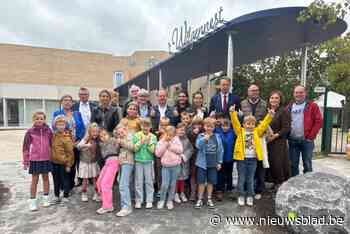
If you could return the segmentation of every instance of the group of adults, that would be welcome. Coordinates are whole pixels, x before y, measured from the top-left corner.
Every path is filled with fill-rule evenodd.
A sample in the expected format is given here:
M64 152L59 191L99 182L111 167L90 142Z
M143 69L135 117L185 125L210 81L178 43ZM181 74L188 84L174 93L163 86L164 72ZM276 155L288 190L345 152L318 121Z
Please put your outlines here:
M239 97L230 92L231 82L227 77L222 77L217 94L212 97L210 101L209 110L204 103L204 95L199 91L192 94L192 104L188 94L185 90L178 93L175 105L169 105L166 90L158 90L156 102L153 106L150 101L150 93L146 90L133 85L129 91L130 98L124 105L120 107L118 93L108 90L100 91L98 105L89 100L89 89L80 87L79 94L79 102L73 103L73 96L65 95L61 98L60 109L52 113L54 117L58 115L66 115L68 126L72 132L76 143L82 139L89 124L95 122L101 127L112 133L119 122L126 114L127 105L132 101L138 104L138 113L140 117L151 117L153 130L157 130L161 116L169 118L171 124L176 125L180 120L181 113L185 111L204 119L209 116L214 117L219 113L229 119L230 106L234 106L242 116L253 115L259 123L267 113L268 108L275 109L275 114L270 125L272 132L267 138L268 157L270 166L267 174L262 162L258 163L255 177L256 185L256 194L261 194L265 188L265 180L267 176L277 187L289 178L299 174L300 154L303 162L304 173L312 171L312 158L314 146L314 141L322 125L322 117L317 104L307 99L305 87L299 85L295 87L293 92L294 100L284 107L282 92L273 91L265 102L260 96L259 87L254 84L249 86L247 93L247 98L241 101ZM74 187L75 170L72 170L71 183ZM79 152L75 152L76 156L76 163L79 163Z

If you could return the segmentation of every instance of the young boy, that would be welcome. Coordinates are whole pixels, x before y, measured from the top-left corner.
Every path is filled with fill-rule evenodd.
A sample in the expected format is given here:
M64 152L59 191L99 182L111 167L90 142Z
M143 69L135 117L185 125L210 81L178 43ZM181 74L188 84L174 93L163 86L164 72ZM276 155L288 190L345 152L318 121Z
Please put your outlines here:
M63 196L63 202L68 202L68 200L70 189L70 180L69 173L72 169L74 161L73 142L72 137L69 131L66 131L66 120L64 116L57 116L54 121L54 125L56 130L53 136L52 142L51 153L51 159L53 167L53 172L52 170L54 184L54 188L55 198L54 203L61 203L60 192L61 188L64 192Z
M181 123L185 124L187 128L188 127L189 127L191 123L191 117L189 113L187 112L182 112L181 115Z
M140 209L142 204L144 201L144 185L146 190L146 208L149 209L153 207L153 194L154 192L152 172L153 168L154 153L157 142L156 136L150 132L151 128L151 120L148 118L142 118L140 121L141 128L142 130L136 133L133 138L133 142L135 149L135 208Z
M225 119L225 115L222 113L220 112L215 114L215 119L216 119L214 132L216 133L220 132L220 129L222 125L223 120Z
M220 170L223 159L223 149L222 142L219 135L214 133L215 123L215 119L211 118L207 118L203 120L204 129L204 133L201 133L197 138L196 143L196 147L198 151L196 162L197 170L198 195L198 199L195 205L195 208L201 208L203 204L203 196L205 188L205 184L207 183L207 193L208 197L207 202L207 206L210 208L214 208L214 204L212 198L213 187L217 182L217 170Z
M232 180L233 164L234 164L233 157L233 149L235 142L236 136L231 127L231 123L229 119L223 119L221 128L218 129L217 132L220 136L223 143L224 150L223 163L221 168L218 172L218 182L216 188L216 197L219 202L223 199L223 194L226 190L226 192L231 192L233 188L232 184Z
M234 159L237 160L238 176L238 189L239 193L238 204L241 206L245 205L245 194L244 187L246 183L247 192L246 190L247 199L246 202L248 206L253 206L254 186L254 176L257 164L257 160L260 161L263 159L263 153L261 141L260 139L267 129L272 120L274 112L273 110L270 110L262 122L256 127L256 120L254 116L250 115L244 117L243 122L243 128L242 128L238 119L237 113L233 107L230 108L230 115L232 124L234 131L237 136L234 151Z

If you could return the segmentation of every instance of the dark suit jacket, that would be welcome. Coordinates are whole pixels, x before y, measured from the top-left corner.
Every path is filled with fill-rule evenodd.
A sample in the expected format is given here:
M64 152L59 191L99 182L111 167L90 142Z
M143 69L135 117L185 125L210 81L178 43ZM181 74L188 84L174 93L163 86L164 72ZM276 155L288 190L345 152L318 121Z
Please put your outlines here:
M154 105L153 108L156 114L155 117L152 117L152 122L153 130L154 132L158 130L160 119L160 113L158 105ZM173 116L174 108L168 105L167 104L167 108L165 114L166 117L169 118L171 125L175 126L177 121L177 117Z
M73 104L72 109L74 111L78 111L79 113L80 102L77 102ZM93 110L97 107L94 103L93 103L89 101L90 110L91 112L91 117L92 115ZM90 120L91 122L91 119Z
M235 105L235 109L238 111L240 108L240 99L238 96L234 95L231 93L229 93L228 100L228 107L226 112L223 111L222 106L221 93L219 93L217 94L211 98L209 110L209 114L213 111L215 111L217 113L224 113L224 114L226 118L230 118L229 113L229 108L234 105Z

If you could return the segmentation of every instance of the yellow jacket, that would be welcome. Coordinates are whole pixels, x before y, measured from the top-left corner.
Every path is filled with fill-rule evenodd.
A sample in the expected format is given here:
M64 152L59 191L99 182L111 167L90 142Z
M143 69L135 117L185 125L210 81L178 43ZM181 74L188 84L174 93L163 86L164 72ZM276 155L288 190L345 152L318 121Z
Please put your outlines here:
M245 129L241 126L237 116L237 112L230 112L230 115L233 129L236 135L237 136L235 145L233 158L236 160L244 160L245 158ZM261 161L263 158L263 152L260 138L261 138L267 129L272 120L272 116L268 113L266 116L256 128L254 128L253 135L253 139L256 152L257 156L257 160Z

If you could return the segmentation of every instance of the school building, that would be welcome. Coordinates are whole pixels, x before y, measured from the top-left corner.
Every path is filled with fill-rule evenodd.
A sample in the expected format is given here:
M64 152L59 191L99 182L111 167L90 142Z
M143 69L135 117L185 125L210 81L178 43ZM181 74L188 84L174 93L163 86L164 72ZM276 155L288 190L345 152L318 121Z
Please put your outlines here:
M105 88L110 89L115 88L170 56L164 51L136 51L130 56L115 56L111 54L36 47L10 44L0 44L0 129L7 128L21 128L31 126L31 117L33 110L42 109L48 114L48 121L51 121L51 113L59 107L59 100L64 94L68 94L72 95L74 99L78 99L78 92L80 87L87 87L90 91L90 99L97 101L99 91Z

